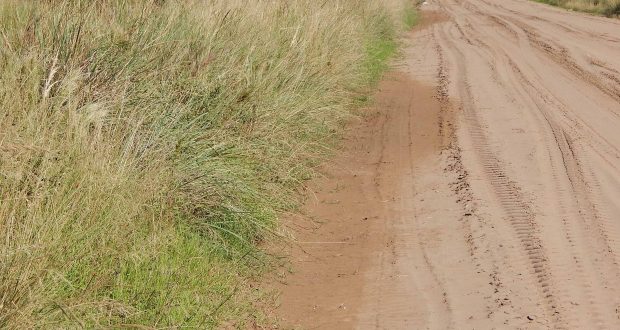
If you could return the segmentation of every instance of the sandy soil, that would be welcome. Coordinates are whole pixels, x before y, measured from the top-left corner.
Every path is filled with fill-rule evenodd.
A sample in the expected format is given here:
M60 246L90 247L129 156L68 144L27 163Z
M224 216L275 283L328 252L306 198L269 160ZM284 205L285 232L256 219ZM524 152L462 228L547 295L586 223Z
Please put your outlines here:
M350 126L345 149L327 169L325 177L312 181L305 213L315 221L293 220L298 243L292 252L292 273L284 279L278 312L285 326L313 329L620 329L620 47L620 21L570 12L524 0L433 0L423 7L424 23L410 34L404 61L381 84L376 96L377 104L364 119Z

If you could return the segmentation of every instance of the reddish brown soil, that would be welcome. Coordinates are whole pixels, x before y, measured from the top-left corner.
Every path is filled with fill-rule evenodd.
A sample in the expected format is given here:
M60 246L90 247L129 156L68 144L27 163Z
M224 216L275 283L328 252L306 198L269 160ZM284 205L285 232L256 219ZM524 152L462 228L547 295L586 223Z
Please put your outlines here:
M380 292L365 292L368 280L384 282L376 283L384 294L397 294L399 267L395 247L396 239L394 229L397 220L412 209L404 195L412 195L410 180L415 162L439 150L440 142L436 131L440 108L434 97L434 89L412 82L405 74L392 74L381 84L377 102L381 110L368 113L366 118L350 127L351 131L345 142L346 147L342 155L327 169L325 177L316 180L311 184L312 193L305 210L318 223L301 225L314 227L310 230L297 231L298 246L293 253L293 273L286 278L287 285L282 295L281 315L290 323L321 328L351 327L359 321L357 315L361 310L363 301L361 297ZM423 113L414 113L417 109L424 109ZM410 107L413 103L424 107ZM417 121L410 121L415 116Z

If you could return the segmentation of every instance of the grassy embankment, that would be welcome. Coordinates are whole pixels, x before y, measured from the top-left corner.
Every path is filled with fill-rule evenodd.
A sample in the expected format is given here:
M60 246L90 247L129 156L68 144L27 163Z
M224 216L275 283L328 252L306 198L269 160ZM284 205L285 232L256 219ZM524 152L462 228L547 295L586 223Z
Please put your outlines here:
M15 328L120 327L213 327L221 323L239 327L263 321L253 305L263 294L249 287L249 281L266 269L268 260L256 246L263 240L277 239L277 213L294 209L298 201L294 189L312 174L314 165L329 154L343 123L365 90L379 78L396 46L394 16L402 14L401 0L269 1L160 1L83 0L31 1L10 0L0 2L0 253L0 327Z
M611 17L620 15L620 0L534 0L539 2L570 9L599 14Z

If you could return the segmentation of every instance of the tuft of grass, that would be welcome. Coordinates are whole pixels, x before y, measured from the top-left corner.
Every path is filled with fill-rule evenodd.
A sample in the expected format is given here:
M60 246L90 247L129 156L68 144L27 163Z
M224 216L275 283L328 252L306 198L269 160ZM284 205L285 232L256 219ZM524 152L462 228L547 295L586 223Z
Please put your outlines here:
M190 327L194 328L247 327L260 319L253 304L263 295L248 284L270 265L258 246L265 240L278 239L277 213L294 208L298 202L295 191L300 182L312 176L315 164L328 156L344 120L349 117L357 95L379 78L396 46L394 38L402 1L355 0L275 2L271 1L163 1L79 0L33 1L7 0L0 3L0 234L0 328Z
M399 46L395 37L396 33L394 24L391 17L387 16L382 16L377 18L373 25L375 28L371 31L371 35L365 40L365 58L363 64L366 74L366 79L372 84L377 83L388 67L388 60L396 51Z
M535 0L535 1L551 5L565 8L575 10L604 15L609 17L618 16L620 15L620 0Z
M410 2L404 7L403 12L403 21L406 28L407 29L412 29L418 23L419 19L418 12L416 8L413 3L414 2Z

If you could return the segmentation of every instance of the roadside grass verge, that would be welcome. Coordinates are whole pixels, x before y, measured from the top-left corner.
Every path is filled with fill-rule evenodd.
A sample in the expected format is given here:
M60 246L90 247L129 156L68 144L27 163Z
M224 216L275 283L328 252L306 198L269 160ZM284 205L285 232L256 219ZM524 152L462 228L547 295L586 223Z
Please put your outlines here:
M569 9L574 10L582 11L591 13L603 15L609 17L620 16L620 0L534 0L538 2Z
M278 240L277 214L297 207L296 187L312 175L314 166L329 155L344 122L362 94L379 78L396 46L394 38L404 1L355 0L274 2L270 1L164 1L78 0L32 1L7 0L0 3L0 234L0 328L114 328L165 327L213 328L221 325L243 328L263 321L254 304L264 295L247 284L269 268L269 259L256 247L265 240Z

